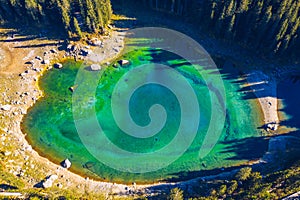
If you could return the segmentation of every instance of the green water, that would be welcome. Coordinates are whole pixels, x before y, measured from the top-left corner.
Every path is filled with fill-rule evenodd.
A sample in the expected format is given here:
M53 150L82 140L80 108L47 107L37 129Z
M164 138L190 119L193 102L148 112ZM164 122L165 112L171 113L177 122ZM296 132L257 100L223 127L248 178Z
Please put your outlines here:
M35 150L57 164L68 157L72 163L71 170L79 174L101 180L108 181L126 183L136 182L141 183L149 183L181 177L193 177L192 173L213 170L217 168L228 167L249 161L238 155L245 151L235 148L235 143L230 141L241 141L246 138L259 136L258 127L258 112L252 108L249 102L242 99L242 94L238 91L240 87L231 80L224 79L224 84L226 91L226 124L214 124L213 130L222 129L222 133L217 143L205 158L199 158L199 151L209 127L211 116L211 100L209 90L202 76L190 65L177 56L157 49L141 48L126 54L123 58L131 61L131 65L125 68L109 66L101 71L102 74L93 98L86 96L87 105L95 108L97 118L107 138L113 143L122 149L132 152L141 153L152 153L170 143L175 136L180 123L181 112L179 103L174 94L165 87L155 84L148 84L138 89L131 97L129 107L131 116L134 122L141 126L146 126L150 121L148 114L151 105L160 104L164 107L168 115L165 126L155 135L144 139L132 137L120 130L113 118L111 106L111 96L115 86L122 76L138 66L152 62L158 62L170 66L184 76L195 92L198 100L201 118L199 122L189 122L198 124L198 132L187 151L174 162L168 166L156 171L145 173L134 173L118 171L107 166L99 161L84 147L79 136L74 122L72 110L72 93L68 88L74 84L79 69L83 69L80 74L84 79L84 83L77 80L77 84L86 84L95 79L97 72L92 72L83 67L83 63L71 61L65 61L63 69L53 69L42 76L39 82L45 96L32 107L24 119L22 126L28 140ZM88 122L89 116L82 116L86 121L87 132L94 134ZM113 160L118 160L119 156L112 153L102 151ZM202 65L202 73L212 73ZM149 163L155 165L158 160L154 157Z

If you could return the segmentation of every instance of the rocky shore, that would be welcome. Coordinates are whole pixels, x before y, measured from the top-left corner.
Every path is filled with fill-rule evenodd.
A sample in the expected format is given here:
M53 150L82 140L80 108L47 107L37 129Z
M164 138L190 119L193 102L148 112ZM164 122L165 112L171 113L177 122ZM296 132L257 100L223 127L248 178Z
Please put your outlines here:
M23 116L27 113L27 109L33 106L36 101L44 95L38 87L38 79L45 71L50 70L54 66L60 66L58 62L62 58L66 58L85 59L89 55L93 55L98 60L90 60L87 62L108 62L118 56L124 45L123 41L124 37L124 33L113 30L112 35L102 39L101 44L83 45L79 43L72 43L68 44L66 49L61 49L62 41L20 40L26 36L2 37L0 39L0 44L1 60L5 60L0 67L0 82L2 87L0 87L0 153L1 163L3 167L2 172L17 178L21 182L25 182L25 188L32 188L36 187L66 189L81 194L88 192L95 194L121 194L125 195L132 194L132 191L141 192L146 187L138 187L134 184L129 186L120 184L98 182L82 177L71 172L66 168L59 166L40 156L32 148L25 139L26 134L21 131L21 124ZM42 48L37 48L34 46L44 42L50 45L44 44ZM100 54L97 50L97 56L93 50L96 48L101 49ZM2 29L1 32L5 34L8 30ZM9 193L2 192L4 196L9 195ZM29 46L28 48L18 48L16 47ZM0 187L0 195L2 195L1 191Z

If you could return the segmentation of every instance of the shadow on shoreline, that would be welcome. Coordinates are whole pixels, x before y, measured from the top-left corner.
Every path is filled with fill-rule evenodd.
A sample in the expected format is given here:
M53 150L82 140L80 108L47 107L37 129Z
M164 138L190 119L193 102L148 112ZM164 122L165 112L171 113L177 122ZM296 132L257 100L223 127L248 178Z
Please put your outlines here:
M0 25L0 28L5 30L0 33L0 36L4 38L5 39L0 39L0 42L7 43L14 43L14 48L38 48L48 46L56 46L61 44L62 42L60 41L65 41L66 35L60 31L61 30L57 27L49 26L27 26L20 24L5 23ZM32 44L21 46L18 45L19 42L29 42L34 40L37 41L41 41L36 44ZM49 40L53 40L56 42L48 42L46 41L51 41Z

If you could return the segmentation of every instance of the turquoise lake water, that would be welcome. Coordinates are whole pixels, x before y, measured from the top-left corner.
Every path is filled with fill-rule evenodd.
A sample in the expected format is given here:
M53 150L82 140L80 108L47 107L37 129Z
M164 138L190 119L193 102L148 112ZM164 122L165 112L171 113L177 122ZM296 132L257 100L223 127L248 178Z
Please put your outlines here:
M137 49L126 54L121 58L130 60L131 64L126 67L117 67L109 66L98 72L91 71L82 62L66 61L62 69L53 69L43 75L39 81L40 88L44 91L45 96L38 101L29 111L25 117L22 126L28 141L39 154L58 164L67 157L72 163L71 170L78 174L100 180L124 183L149 183L168 180L179 177L183 179L193 172L198 172L233 166L247 162L247 158L234 159L240 153L238 149L227 151L236 144L229 141L237 141L248 138L261 136L258 128L260 112L247 100L243 100L243 94L239 92L240 86L233 82L236 80L224 79L224 84L226 96L226 103L225 124L216 121L211 124L212 108L211 95L218 96L202 77L206 75L214 76L213 72L203 66L198 66L201 70L201 76L191 64L185 62L179 57L171 53L158 49L144 48ZM167 116L165 126L156 134L146 138L137 138L124 133L115 122L111 106L112 94L117 83L126 73L144 64L149 64L154 62L167 65L183 76L187 81L196 95L200 112L200 120L189 121L190 125L198 127L196 135L186 151L175 161L161 169L155 171L142 173L135 173L128 171L121 171L108 166L93 156L83 144L74 121L79 120L78 118L74 119L74 111L72 105L74 94L68 89L75 84L82 92L82 98L86 102L81 109L86 110L92 108L106 138L118 147L129 152L150 154L163 148L175 138L183 114L180 109L180 103L170 89L157 84L149 84L145 85L134 92L129 101L129 111L133 121L140 126L146 126L151 122L148 114L152 105L159 104L165 109ZM222 130L217 139L213 134L209 140L217 142L207 156L199 157L200 146L209 144L203 144L210 125L212 132ZM159 165L163 158L167 159L178 151L174 148L159 157L147 157L149 165ZM86 134L97 135L97 130L89 124L90 114L83 111L81 118L86 129ZM115 163L124 162L121 155L100 148L98 152ZM94 91L84 90L85 85L96 80L98 85L92 96L87 94ZM128 84L139 77L133 77L125 80ZM140 163L131 163L128 157L128 166L132 165L139 166ZM91 137L91 148L97 148ZM77 80L79 70L81 79Z

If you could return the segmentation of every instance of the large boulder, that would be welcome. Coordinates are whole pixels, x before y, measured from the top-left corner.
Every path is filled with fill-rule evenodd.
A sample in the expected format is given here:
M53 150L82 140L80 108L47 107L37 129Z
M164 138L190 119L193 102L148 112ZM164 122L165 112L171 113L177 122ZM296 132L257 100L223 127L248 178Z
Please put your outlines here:
M266 127L267 131L274 131L278 130L279 126L278 124L273 122L273 123L266 124Z
M48 188L52 187L54 181L58 179L58 176L56 175L51 175L47 177L46 178L42 183L42 187L44 188Z
M65 159L65 160L61 162L61 166L67 169L69 169L71 166L71 161L69 159Z
M97 64L92 64L90 67L92 71L97 71L101 70L101 66Z

